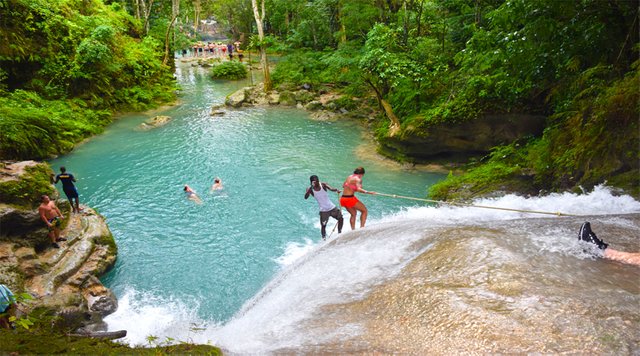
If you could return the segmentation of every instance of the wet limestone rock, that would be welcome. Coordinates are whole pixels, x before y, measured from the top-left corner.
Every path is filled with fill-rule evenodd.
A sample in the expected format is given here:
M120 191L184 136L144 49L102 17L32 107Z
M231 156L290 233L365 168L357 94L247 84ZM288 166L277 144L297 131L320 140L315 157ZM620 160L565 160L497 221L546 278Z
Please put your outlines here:
M117 251L111 234L103 218L87 207L82 214L71 214L69 221L61 236L68 240L64 242L59 242L60 249L49 248L38 252L32 246L19 246L14 242L0 242L5 251L12 251L16 262L11 267L21 274L22 285L15 286L17 281L13 281L13 287L31 294L34 298L32 307L45 307L61 317L62 322L74 328L84 325L87 320L98 322L102 317L117 310L117 300L111 291L104 287L97 278L114 265Z
M406 128L399 134L393 136L389 135L379 140L382 154L417 162L445 159L452 161L465 160L469 157L488 153L493 147L503 144L510 143L525 136L538 136L542 134L546 117L537 115L509 114L505 115L487 115L468 121L455 124L447 123L437 123L425 128L416 129L411 127Z
M231 94L226 98L225 103L226 105L234 107L240 107L246 101L247 95L247 91L251 89L248 87L244 87L246 88L242 88L235 92Z
M319 110L323 108L323 104L319 101L317 100L315 100L308 103L304 106L305 109L309 111L315 111Z
M51 182L54 174L50 167L45 163L33 161L0 161L0 203L12 205L22 208L32 208L38 206L40 202L40 195L47 194L53 197L58 196ZM1 226L5 226L8 220L0 220L3 224Z
M280 94L279 101L280 105L289 106L296 106L297 103L295 95L292 91L286 90L284 90L280 92Z
M166 125L171 119L172 118L168 116L164 116L160 115L146 120L137 127L140 130L148 130L160 127Z
M47 230L37 212L38 198L41 194L55 191L48 176L52 173L46 164L29 161L16 164L3 162L0 171L0 188L7 194L13 192L21 192L18 197L9 197L0 201L0 283L6 284L15 293L29 293L34 299L26 304L27 309L44 308L52 314L60 317L58 323L63 326L74 329L90 323L100 324L102 317L117 310L117 300L111 291L103 286L97 278L114 265L117 253L117 247L103 217L85 206L81 214L68 214L65 219L61 236L68 241L59 242L60 248L52 248L47 235ZM64 213L69 210L67 201L56 201L58 205Z

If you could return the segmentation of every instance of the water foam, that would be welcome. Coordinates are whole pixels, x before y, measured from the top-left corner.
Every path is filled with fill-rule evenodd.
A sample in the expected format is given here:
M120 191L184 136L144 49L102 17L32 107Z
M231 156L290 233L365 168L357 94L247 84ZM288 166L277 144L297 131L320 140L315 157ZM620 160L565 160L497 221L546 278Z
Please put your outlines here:
M578 194L569 192L561 193L555 193L541 197L526 197L510 194L501 197L477 199L471 203L472 206L465 207L443 204L438 207L433 206L409 208L375 221L371 221L371 225L378 223L396 222L404 220L427 219L437 221L443 224L457 225L461 223L465 224L476 221L495 221L543 217L553 215L546 215L524 212L519 212L495 209L487 209L473 206L482 206L520 210L539 211L553 214L588 215L625 214L640 212L640 202L627 195L615 196L609 188L603 185L595 186L593 191L587 194Z
M276 259L275 260L281 267L285 267L290 265L308 253L317 246L310 238L305 238L304 243L294 242L289 242L285 248L284 254Z
M118 341L134 346L155 346L161 344L169 344L184 341L192 340L197 330L204 322L197 317L198 301L194 300L190 301L182 300L169 296L162 297L150 292L141 292L131 288L126 288L125 292L118 301L118 310L104 319L110 330L127 330L127 337ZM156 338L155 341L150 341L150 337Z

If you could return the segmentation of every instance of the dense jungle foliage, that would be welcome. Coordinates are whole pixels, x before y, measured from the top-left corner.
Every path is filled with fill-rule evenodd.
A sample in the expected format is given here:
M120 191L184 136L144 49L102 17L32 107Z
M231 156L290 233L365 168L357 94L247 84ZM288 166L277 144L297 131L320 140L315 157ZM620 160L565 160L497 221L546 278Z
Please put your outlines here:
M638 194L640 154L638 67L638 2L625 0L312 0L105 0L0 0L0 156L6 158L40 158L70 150L76 142L99 131L110 121L113 110L140 110L173 97L171 70L173 49L188 48L194 40L209 40L213 30L254 49L263 46L281 55L272 77L276 87L307 84L314 88L330 88L344 94L343 104L352 107L361 103L374 103L379 114L367 121L382 146L391 138L409 141L428 137L431 127L472 121L487 115L518 114L544 115L548 120L543 134L506 143L463 165L468 174L449 178L430 192L434 198L452 198L461 190L478 194L497 189L557 190L591 186L605 181ZM254 4L260 10L264 4L264 39L258 40ZM400 152L393 158L410 161L417 160Z
M226 61L219 64L215 64L212 68L210 74L212 79L221 79L236 80L246 78L248 73L246 66L243 63L231 61Z
M606 181L638 196L640 154L638 54L638 2L623 0L582 0L576 1L532 0L305 0L266 1L267 27L272 49L285 54L272 76L276 85L306 83L317 87L326 84L352 97L375 97L381 112L372 126L382 146L389 137L408 139L428 136L430 127L475 120L483 116L517 113L547 116L546 130L540 137L523 137L515 142L508 142L463 166L469 174L454 176L430 190L434 198L461 198L459 193L482 194L498 189L533 192L588 187ZM249 0L226 0L217 2L232 31L251 32L251 21L242 12ZM397 155L397 159L412 161L412 157Z
M163 44L161 39L144 35L143 25L124 9L120 3L105 4L99 0L65 1L22 0L0 0L0 133L0 157L6 159L42 159L71 150L76 143L87 137L100 132L111 120L114 110L142 110L161 102L174 100L173 68L162 64Z

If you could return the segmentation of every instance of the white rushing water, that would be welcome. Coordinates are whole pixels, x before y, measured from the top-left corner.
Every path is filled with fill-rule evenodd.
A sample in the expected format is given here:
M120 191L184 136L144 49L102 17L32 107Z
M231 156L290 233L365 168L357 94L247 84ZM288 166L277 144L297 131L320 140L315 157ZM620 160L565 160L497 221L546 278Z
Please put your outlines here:
M497 248L492 239L504 239L499 229L521 237L523 242L511 246L492 260L502 259L501 264L531 263L529 258L551 258L543 263L550 263L559 257L565 265L595 259L576 238L581 218L553 217L507 211L469 207L453 207L444 205L439 207L414 207L370 222L366 228L335 235L326 242L291 242L277 262L282 266L280 272L230 320L221 326L196 316L200 296L194 296L193 300L175 300L162 293L156 294L128 289L120 299L118 311L106 318L110 330L126 329L129 333L124 341L132 345L146 344L149 336L157 337L156 343L184 341L217 345L231 353L240 354L270 353L280 350L313 350L314 345L337 344L367 332L362 323L343 323L340 318L326 315L328 307L362 300L377 286L392 280L419 255L432 248L436 241L453 243L457 236L467 234L469 228L482 230L482 236L469 241L468 248L485 254ZM629 196L616 196L606 187L598 186L591 193L580 195L567 193L528 198L511 195L498 198L476 200L473 204L503 208L555 212L583 216L623 228L636 229L635 224L624 215L640 213L640 203ZM610 236L594 222L594 231L621 250L640 251L640 242L635 236ZM333 320L330 328L309 326L318 318ZM628 269L622 279L640 276L635 269ZM462 275L474 274L469 265L456 272ZM529 296L511 303L528 304ZM633 303L637 303L638 291L632 291ZM613 290L626 288L613 285ZM544 285L535 285L539 289L544 289ZM631 284L631 290L639 286ZM574 267L566 266L568 272Z

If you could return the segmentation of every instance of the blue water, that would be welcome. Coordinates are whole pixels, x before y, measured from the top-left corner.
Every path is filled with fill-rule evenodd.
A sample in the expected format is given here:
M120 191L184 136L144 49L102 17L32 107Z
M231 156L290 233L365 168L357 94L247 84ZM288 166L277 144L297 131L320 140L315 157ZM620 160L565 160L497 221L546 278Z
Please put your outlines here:
M63 165L76 176L81 202L95 209L105 217L119 248L118 260L114 268L102 280L120 298L129 290L144 291L146 297L176 300L190 306L198 319L220 324L227 321L281 269L279 261L291 246L321 245L316 201L302 199L312 173L319 175L321 180L338 187L356 166L365 166L364 189L393 194L424 198L428 186L444 177L440 174L405 168L374 155L375 147L363 129L356 123L346 121L324 122L311 120L305 111L280 107L228 109L223 117L210 116L211 106L223 103L226 96L250 82L217 82L208 78L205 69L181 63L175 75L182 88L179 105L151 113L123 115L101 135L78 147L70 154L51 161L54 171ZM362 196L361 200L369 207L371 225L384 216L419 204L415 202L378 196ZM135 130L146 119L156 115L171 115L172 121L165 126L147 131ZM188 184L197 191L203 201L200 205L186 199L182 191L184 184ZM209 190L215 176L221 177L225 188L212 194ZM345 229L349 229L348 216L345 210ZM335 224L330 219L329 232Z

